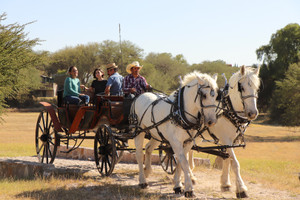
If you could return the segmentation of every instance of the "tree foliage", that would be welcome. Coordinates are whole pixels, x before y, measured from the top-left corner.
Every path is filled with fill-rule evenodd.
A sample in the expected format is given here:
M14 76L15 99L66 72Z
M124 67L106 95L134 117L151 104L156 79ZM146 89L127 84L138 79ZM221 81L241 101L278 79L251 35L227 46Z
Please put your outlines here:
M39 43L39 39L28 39L27 35L24 31L25 26L29 24L20 25L17 23L5 25L4 26L3 21L7 18L5 13L0 16L0 114L1 114L5 105L5 99L14 97L21 92L25 92L38 87L39 79L39 74L35 67L39 65L42 56L32 51L32 48Z
M169 53L149 53L146 57L144 61L145 62L145 66L142 73L147 77L147 81L155 88L168 92L169 92L176 89L179 85L179 78L178 80L179 75L183 75L186 74L188 65L186 61L182 55L178 55L174 57Z
M116 42L108 40L106 40L101 43L90 43L86 45L78 45L75 47L67 47L54 53L50 55L50 62L46 69L48 75L52 75L55 77L55 81L60 87L67 74L67 70L70 66L74 65L78 68L79 72L78 78L79 78L82 84L88 85L93 71L97 67L106 65L106 64L114 62L119 66L120 73L126 74L125 70L127 65L128 64L135 60L141 60L143 50L137 47L129 41L124 41L121 46L122 46L122 55L120 49L120 44Z
M300 86L300 62L290 65L285 75L285 79L276 82L276 88L272 99L271 114L271 118L272 120L281 124L293 126L299 126L300 124Z
M121 44L110 40L105 40L100 44L99 51L99 56L103 64L105 65L109 63L115 63L117 64L119 68L119 72L124 75L126 74L126 66L130 63L134 61L141 61L143 56L143 49L140 48L129 41L123 41Z
M271 36L269 44L261 46L260 48L256 50L257 55L258 59L262 60L264 64L262 65L261 70L260 76L264 83L264 90L261 91L259 95L260 97L258 103L259 103L259 107L265 110L270 106L270 100L275 89L275 82L284 78L285 73L290 65L299 61L300 43L300 28L299 24L289 24L281 29Z
M222 73L224 73L228 81L231 76L234 73L240 69L237 67L232 67L231 65L227 65L224 61L220 60L216 60L218 61L205 61L199 64L193 64L190 68L189 70L191 71L196 70L200 71L202 73L207 73L211 75L212 75L215 73L219 74L218 75L217 84L218 82L219 87L223 87L225 82L224 78L222 77Z

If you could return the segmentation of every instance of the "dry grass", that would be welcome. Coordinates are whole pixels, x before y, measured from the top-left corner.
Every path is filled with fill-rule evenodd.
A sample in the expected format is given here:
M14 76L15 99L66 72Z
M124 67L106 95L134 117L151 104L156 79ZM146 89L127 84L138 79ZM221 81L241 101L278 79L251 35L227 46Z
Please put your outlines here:
M260 182L271 187L288 190L300 195L300 187L297 173L300 173L300 127L285 127L256 124L252 124L247 130L246 134L251 139L261 140L266 142L248 142L245 149L239 148L235 150L241 165L242 176L246 179L252 182ZM31 197L38 200L39 195L46 195L39 197L47 199L47 195L56 196L56 192L59 194L61 190L66 189L65 195L75 193L73 196L79 199L90 192L94 192L102 187L101 183L94 185L93 179L86 183L85 180L69 180L53 179L51 180L34 180L30 181L18 180L0 180L0 199L6 197L3 195L8 195L21 194L20 198L25 199ZM34 138L36 121L39 113L26 113L10 112L3 116L5 122L0 125L0 156L30 156L35 155L35 147ZM82 190L67 188L72 184L88 184L90 182L92 186L87 189ZM209 158L213 161L215 157L207 154L197 153L199 157ZM82 146L93 147L93 140L86 140ZM288 138L296 138L287 143L285 139ZM126 189L116 186L117 190L126 190ZM130 140L129 144L134 147L133 140ZM140 192L136 191L128 191L129 194ZM143 194L139 194L141 198L146 198ZM273 139L267 142L263 139L269 139ZM78 190L81 194L77 194Z

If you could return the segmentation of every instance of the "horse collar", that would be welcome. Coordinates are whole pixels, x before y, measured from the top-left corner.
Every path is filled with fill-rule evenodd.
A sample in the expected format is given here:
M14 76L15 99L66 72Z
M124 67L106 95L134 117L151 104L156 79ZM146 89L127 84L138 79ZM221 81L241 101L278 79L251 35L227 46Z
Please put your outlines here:
M184 98L183 93L184 95L185 86L184 86L177 91L175 95L177 95L176 96L173 108L173 122L179 125L183 128L187 130L190 129L198 129L200 126L201 128L202 123L200 123L202 116L200 112L197 117L194 116L184 110ZM196 119L197 122L195 123L190 122L186 117L186 113ZM197 95L198 97L198 94Z

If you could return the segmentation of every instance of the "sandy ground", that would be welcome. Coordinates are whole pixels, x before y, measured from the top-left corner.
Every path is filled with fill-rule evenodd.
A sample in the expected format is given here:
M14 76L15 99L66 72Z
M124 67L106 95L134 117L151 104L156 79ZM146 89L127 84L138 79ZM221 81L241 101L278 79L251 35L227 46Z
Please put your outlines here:
M119 185L123 187L134 189L134 188L138 189L138 171L137 164L129 164L119 163L116 165L112 175L108 178L102 178L95 167L95 163L93 161L89 161L65 159L61 159L57 158L54 163L55 169L62 173L69 172L80 173L95 179L95 186L105 183L104 187L110 188L110 186ZM199 167L193 172L197 179L197 182L194 186L194 192L197 198L195 199L236 199L234 183L230 192L220 192L220 182L219 184L221 170ZM162 170L161 166L153 165L153 172L147 180L149 184L149 188L143 189L143 192L154 196L159 195L159 199L185 199L183 195L174 195L173 190L172 175L169 175ZM257 199L261 200L268 199L276 200L291 199L300 199L300 195L297 196L292 194L288 191L281 191L270 188L258 183L244 181L248 188L249 199ZM136 198L122 195L108 198L107 193L109 190L103 190L95 196L89 196L89 199L138 199ZM35 162L37 158L33 157L21 157L17 158ZM91 187L91 183L87 183L87 187Z

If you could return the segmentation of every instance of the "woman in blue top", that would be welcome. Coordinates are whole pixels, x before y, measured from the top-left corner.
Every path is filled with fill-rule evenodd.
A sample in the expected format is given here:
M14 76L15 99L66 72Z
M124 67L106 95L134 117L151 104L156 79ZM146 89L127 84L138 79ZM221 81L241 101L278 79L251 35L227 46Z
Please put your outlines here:
M77 78L78 74L78 72L77 67L73 66L71 66L68 70L70 77L68 77L65 79L64 86L64 92L63 96L66 103L79 105L79 104L83 103L86 105L88 105L90 97L87 95L81 93L81 91L80 87L81 87L79 79ZM82 87L86 88L83 86L82 86Z

